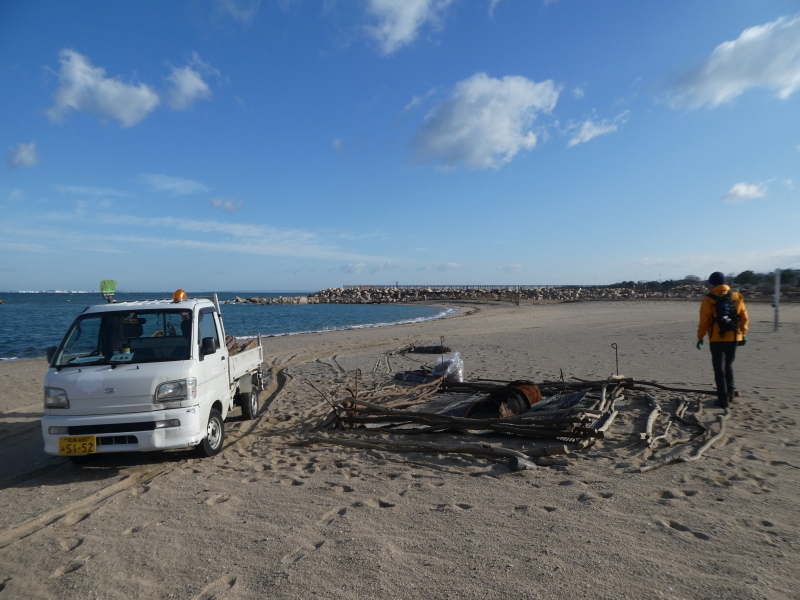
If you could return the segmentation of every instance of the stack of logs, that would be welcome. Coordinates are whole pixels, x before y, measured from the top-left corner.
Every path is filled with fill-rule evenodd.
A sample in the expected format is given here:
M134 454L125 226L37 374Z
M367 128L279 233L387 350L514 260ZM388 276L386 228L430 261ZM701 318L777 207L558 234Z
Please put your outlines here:
M228 352L231 356L241 353L256 347L259 342L255 339L242 340L228 334L225 339Z
M603 381L545 382L538 384L544 397L587 390L585 397L571 407L563 408L563 403L555 410L528 411L509 418L475 419L405 409L430 402L441 392L485 392L489 394L503 387L496 382L486 381L457 383L440 380L415 387L413 393L395 388L360 395L349 387L350 399L334 402L310 383L312 387L324 397L333 410L315 429L343 429L361 433L388 433L408 435L457 431L463 433L490 432L528 438L557 439L562 444L518 450L481 443L472 445L463 441L448 444L413 441L392 441L384 439L360 440L315 436L297 441L292 445L332 444L354 448L406 452L426 452L467 454L509 463L510 469L515 470L566 464L563 459L546 458L588 448L603 437L617 415L626 390L647 399L652 408L641 440L652 450L659 442L671 447L686 444L700 438L706 442L692 454L681 452L663 461L652 463L639 469L642 473L672 463L696 460L712 445L724 436L724 424L729 412L717 418L721 428L715 436L698 418L703 410L701 400L696 401L694 413L686 415L690 404L682 399L674 415L665 414L656 400L646 391L652 388L705 395L714 394L712 390L688 389L618 377ZM670 425L676 421L693 428L697 432L688 439L665 441ZM663 435L655 435L654 428L660 415L667 415L668 419ZM365 428L372 423L380 428Z
M607 382L597 386L582 384L567 384L568 390L594 388L600 394L589 407L584 400L579 407L527 412L506 418L470 418L451 416L437 413L402 410L414 405L428 402L440 382L436 382L413 398L396 398L404 392L351 398L338 404L343 412L334 423L346 428L383 424L381 431L407 435L453 432L489 431L541 439L561 439L576 442L584 438L603 438L605 431L613 420L615 413L612 409L613 401L620 396L623 388L619 383L611 384L613 390L610 396L606 394ZM496 391L503 386L468 383L447 383L447 390L455 392ZM552 391L550 383L543 385L545 392ZM398 428L409 424L416 424L415 428Z

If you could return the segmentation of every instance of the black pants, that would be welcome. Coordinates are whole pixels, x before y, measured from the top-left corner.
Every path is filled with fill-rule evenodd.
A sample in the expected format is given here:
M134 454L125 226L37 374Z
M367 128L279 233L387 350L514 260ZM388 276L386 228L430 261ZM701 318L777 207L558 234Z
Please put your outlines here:
M712 363L716 385L719 404L726 406L733 401L734 393L734 378L732 366L735 358L737 342L709 342L712 358Z

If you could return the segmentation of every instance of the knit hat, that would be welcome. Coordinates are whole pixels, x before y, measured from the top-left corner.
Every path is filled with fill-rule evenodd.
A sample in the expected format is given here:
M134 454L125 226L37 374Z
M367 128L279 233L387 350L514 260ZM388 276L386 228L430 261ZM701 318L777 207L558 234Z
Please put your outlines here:
M726 283L726 279L724 274L720 272L714 272L709 276L708 281L711 285L715 286L722 285Z

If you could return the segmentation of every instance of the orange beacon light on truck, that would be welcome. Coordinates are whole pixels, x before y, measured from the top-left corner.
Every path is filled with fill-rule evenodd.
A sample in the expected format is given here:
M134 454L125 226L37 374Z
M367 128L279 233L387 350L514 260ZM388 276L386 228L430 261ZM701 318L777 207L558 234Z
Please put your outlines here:
M187 299L187 295L185 291L183 289L179 289L174 292L173 297L173 302L178 302L183 301Z

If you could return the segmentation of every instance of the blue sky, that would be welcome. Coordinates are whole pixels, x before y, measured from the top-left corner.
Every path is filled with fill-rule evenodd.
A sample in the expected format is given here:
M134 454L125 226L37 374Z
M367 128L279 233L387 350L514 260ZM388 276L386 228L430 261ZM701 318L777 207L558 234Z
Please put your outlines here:
M117 278L121 289L311 290L352 283L588 284L800 266L800 2L747 0L645 2L626 0L177 0L170 2L1 2L0 12L0 146L7 154L0 172L0 289L96 289L100 279Z

